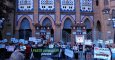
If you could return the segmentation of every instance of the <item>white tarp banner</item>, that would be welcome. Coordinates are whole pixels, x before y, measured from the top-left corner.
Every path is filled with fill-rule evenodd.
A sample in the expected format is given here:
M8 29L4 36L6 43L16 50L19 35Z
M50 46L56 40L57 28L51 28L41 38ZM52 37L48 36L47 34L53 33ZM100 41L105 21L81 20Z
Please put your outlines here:
M73 58L74 56L74 55L73 51L69 49L65 49L65 50L64 54L69 57Z
M109 49L108 48L104 48L94 47L94 58L107 60L111 60L111 54Z

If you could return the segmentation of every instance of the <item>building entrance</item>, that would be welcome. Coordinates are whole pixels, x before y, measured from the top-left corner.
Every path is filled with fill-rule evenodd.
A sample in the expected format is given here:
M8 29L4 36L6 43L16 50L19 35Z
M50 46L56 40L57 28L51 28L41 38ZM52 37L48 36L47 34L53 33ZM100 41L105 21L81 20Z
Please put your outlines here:
M26 18L24 18L21 23L21 25L19 31L19 37L20 39L24 39L28 40L30 36L31 37L32 36L32 32L30 27L30 23L28 19Z
M70 42L71 40L71 29L63 29L62 32L62 37L64 38L62 38L64 42Z
M72 22L68 17L64 22L64 26L62 32L62 40L64 43L71 42L71 32Z

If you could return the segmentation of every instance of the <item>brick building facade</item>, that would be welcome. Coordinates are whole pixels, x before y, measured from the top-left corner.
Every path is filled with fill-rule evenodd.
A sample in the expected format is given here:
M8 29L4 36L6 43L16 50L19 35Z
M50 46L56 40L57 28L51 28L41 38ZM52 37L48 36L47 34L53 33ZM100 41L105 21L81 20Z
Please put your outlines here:
M13 24L15 33L14 32L15 37L25 39L29 39L29 37L39 37L36 35L41 35L45 34L48 35L49 33L49 37L53 37L56 42L61 41L59 40L70 42L70 41L74 42L75 40L76 35L84 34L85 35L85 39L89 39L93 41L94 39L97 40L99 39L104 40L112 39L115 40L114 35L115 35L114 30L113 24L112 23L111 25L112 21L108 21L109 18L115 18L115 9L114 11L115 7L114 0L16 0L16 6L15 19ZM85 30L79 30L76 28L73 27L85 26ZM47 27L50 26L49 28ZM76 33L79 32L81 33ZM84 33L82 32L86 32ZM69 37L71 38L68 38Z

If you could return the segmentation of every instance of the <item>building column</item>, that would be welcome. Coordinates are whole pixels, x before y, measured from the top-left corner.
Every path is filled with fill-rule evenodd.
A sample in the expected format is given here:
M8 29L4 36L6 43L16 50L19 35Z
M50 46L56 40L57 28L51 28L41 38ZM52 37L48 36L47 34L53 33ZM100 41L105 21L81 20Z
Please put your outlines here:
M79 23L81 19L80 12L80 0L75 0L76 4L76 6L74 6L79 8L76 8L76 24L78 21Z
M17 28L15 31L15 38L17 38L18 40L19 36L19 30Z
M32 37L35 37L35 28L31 29L32 31Z
M61 35L62 37L61 31L62 29L61 28L60 15L60 0L55 0L56 4L56 10L55 8L56 12L56 18L55 25L56 25L54 29L54 38L55 42L59 42L61 39Z
M40 22L37 21L39 20L38 17L38 4L39 6L38 1L40 0L34 0L34 12L33 16L35 17L33 17L34 21L33 19L34 23L33 21L34 25ZM32 36L35 37L35 33L36 29L35 31L35 26L33 26L32 32Z
M54 38L55 42L59 42L61 40L62 34L62 29L60 27L56 27L56 29L54 29Z

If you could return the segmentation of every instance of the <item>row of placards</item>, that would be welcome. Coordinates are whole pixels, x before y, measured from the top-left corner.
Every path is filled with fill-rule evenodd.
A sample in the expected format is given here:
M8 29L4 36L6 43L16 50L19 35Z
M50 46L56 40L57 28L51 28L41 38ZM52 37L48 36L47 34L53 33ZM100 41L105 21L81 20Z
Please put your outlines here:
M92 45L94 43L90 40L85 40L84 35L76 35L76 43L81 43L87 45Z

